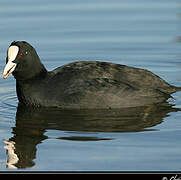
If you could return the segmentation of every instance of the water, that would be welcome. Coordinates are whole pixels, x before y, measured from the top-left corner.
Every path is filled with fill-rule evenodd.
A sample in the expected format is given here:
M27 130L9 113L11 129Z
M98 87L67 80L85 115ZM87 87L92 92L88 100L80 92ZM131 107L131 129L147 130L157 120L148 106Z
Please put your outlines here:
M7 80L0 78L0 170L35 170L80 171L158 171L179 171L181 159L181 110L181 91L173 94L174 99L168 99L166 103L155 106L104 111L61 111L54 109L48 110L44 109L32 110L19 106L16 94L14 77L10 76ZM160 0L154 1L136 0L89 0L85 1L81 0L74 1L56 0L49 1L43 0L26 2L22 0L12 1L8 0L0 3L0 71L4 68L7 48L12 40L26 40L34 46L47 69L51 70L66 63L79 60L94 60L109 61L137 67L145 68L155 73L173 85L181 86L181 66L180 29L181 25L180 16L181 3L176 0ZM11 157L16 157L8 154L13 146L16 148L11 152L17 155L17 161L14 165L9 162ZM5 150L3 139L16 143L7 145Z

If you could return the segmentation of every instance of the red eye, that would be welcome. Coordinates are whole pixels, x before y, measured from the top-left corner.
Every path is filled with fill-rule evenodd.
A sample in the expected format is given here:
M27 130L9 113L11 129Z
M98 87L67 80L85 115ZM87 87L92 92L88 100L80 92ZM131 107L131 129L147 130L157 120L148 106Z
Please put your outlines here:
M20 53L19 56L19 58L22 58L24 56L23 53Z

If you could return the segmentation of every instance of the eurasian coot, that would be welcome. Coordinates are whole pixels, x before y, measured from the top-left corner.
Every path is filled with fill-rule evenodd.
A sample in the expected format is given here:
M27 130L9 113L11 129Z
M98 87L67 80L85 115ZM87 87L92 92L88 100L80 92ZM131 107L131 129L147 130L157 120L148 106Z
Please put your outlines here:
M70 63L57 68L52 71L47 71L43 64L41 63L40 59L35 50L30 44L24 41L13 41L9 47L7 53L6 65L3 72L3 77L6 78L12 73L16 80L16 89L19 102L23 104L38 107L56 107L68 109L97 109L116 108L140 106L161 102L169 98L171 93L181 90L181 88L170 85L158 76L147 70L112 63L95 61L82 61Z

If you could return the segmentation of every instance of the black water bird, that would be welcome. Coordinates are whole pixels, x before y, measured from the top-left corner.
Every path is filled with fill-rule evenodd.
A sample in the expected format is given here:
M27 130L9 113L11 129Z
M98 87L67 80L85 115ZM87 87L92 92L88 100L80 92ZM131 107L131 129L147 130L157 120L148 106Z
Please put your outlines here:
M57 107L65 109L104 109L142 106L162 102L169 98L171 93L181 90L181 88L170 85L158 76L147 70L113 63L94 61L82 61L70 63L57 68L52 71L47 71L43 64L41 62L36 50L28 43L24 41L13 41L9 47L7 52L6 65L3 72L3 76L5 79L12 73L16 80L16 89L19 102L28 106L41 107Z

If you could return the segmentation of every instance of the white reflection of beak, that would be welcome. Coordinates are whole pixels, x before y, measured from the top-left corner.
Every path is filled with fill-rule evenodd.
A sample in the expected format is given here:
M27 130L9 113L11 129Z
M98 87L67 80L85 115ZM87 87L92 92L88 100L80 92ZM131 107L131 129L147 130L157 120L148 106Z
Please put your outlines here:
M15 46L10 46L8 50L8 54L7 52L8 58L7 56L8 60L8 61L3 71L3 76L5 80L15 69L17 64L13 62L15 59L19 51L19 47Z

